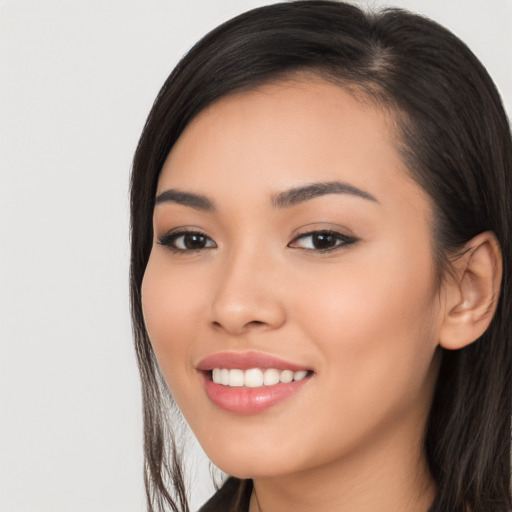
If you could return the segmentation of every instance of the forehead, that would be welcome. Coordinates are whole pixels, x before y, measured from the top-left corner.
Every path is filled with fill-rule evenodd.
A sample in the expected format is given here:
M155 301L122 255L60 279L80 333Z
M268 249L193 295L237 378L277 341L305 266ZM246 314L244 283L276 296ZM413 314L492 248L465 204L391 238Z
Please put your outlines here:
M396 125L390 113L369 101L364 101L338 85L318 79L305 81L295 80L263 86L253 90L236 93L220 99L197 115L181 135L166 160L159 181L159 191L174 187L202 193L207 192L221 196L226 184L230 184L228 195L234 190L273 194L283 189L311 182L341 180L377 196L383 188L396 188L397 183L415 189L420 188L411 179L397 149L398 141Z

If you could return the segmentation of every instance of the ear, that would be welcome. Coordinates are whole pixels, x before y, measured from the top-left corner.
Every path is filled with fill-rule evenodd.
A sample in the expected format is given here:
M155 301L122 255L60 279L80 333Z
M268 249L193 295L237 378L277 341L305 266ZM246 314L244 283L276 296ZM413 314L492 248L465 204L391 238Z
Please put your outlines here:
M496 311L500 290L502 274L502 258L500 246L493 232L485 232L478 235L466 244L461 256L454 262L455 272L449 277L445 287L446 308L440 331L439 342L443 348L453 350L463 348L478 339L488 327Z

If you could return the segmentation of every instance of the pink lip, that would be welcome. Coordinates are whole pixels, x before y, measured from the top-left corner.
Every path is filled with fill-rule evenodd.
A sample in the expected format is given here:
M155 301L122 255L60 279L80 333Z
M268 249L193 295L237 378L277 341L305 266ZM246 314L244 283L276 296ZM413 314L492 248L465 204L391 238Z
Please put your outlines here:
M201 360L197 366L197 370L206 371L211 370L214 368L235 368L245 370L253 368L262 368L260 369L274 368L280 370L289 369L293 371L310 370L311 368L291 363L267 354L252 352L237 353L235 352L226 352L222 353L216 353Z
M225 386L212 382L209 371L215 368L235 368L245 370L252 368L258 368L262 369L273 368L281 370L288 369L295 371L310 370L309 368L287 362L269 355L256 353L237 353L227 352L225 353L218 353L201 360L197 367L203 385L207 396L216 406L229 412L244 414L254 414L267 409L279 403L296 394L310 379L311 375L299 381L293 381L289 383L280 383L270 386L262 386L257 388L235 387Z

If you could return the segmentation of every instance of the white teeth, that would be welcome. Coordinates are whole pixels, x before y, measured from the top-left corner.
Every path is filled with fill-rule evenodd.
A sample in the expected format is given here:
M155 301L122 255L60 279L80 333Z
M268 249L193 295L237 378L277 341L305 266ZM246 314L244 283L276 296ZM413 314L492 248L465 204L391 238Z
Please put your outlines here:
M308 372L304 370L305 371L298 371L294 373L293 380L298 381L304 379L307 375Z
M283 383L288 383L292 381L293 380L294 372L290 370L283 370L280 375L280 382Z
M263 373L260 369L256 368L254 369L250 369L245 372L245 386L253 388L255 387L259 387L263 385Z
M280 374L279 370L275 369L266 369L263 376L263 381L264 385L268 386L270 385L274 385L280 382Z
M237 369L233 369L229 370L229 384L227 384L231 387L243 387L245 382L245 373L243 370Z
M238 369L214 368L212 371L212 379L214 383L232 387L244 387L254 388L264 386L269 386L281 383L289 383L293 381L298 381L302 380L308 375L308 371L305 370L293 372L292 370L280 370L271 368L263 370L256 368L245 370Z

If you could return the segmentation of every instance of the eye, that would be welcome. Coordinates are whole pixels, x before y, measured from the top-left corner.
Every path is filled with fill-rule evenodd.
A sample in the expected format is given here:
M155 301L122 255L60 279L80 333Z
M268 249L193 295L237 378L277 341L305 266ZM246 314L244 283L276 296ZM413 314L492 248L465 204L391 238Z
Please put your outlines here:
M203 233L196 231L183 231L179 232L169 233L158 239L158 244L166 247L173 252L182 252L195 251L217 247L214 241Z
M357 239L335 231L324 230L305 233L295 238L288 246L289 247L322 252L328 252L337 249L337 248L355 243Z

